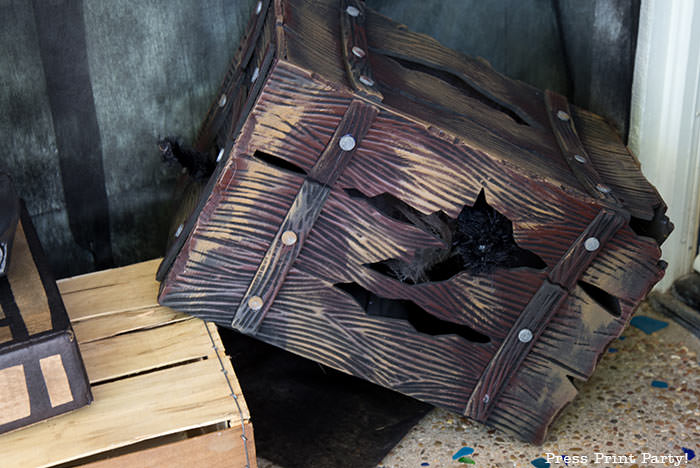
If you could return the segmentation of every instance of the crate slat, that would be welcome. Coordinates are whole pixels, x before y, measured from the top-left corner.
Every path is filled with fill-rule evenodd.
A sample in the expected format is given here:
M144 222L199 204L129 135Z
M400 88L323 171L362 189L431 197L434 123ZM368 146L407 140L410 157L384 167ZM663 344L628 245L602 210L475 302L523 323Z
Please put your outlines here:
M126 267L108 270L59 281L58 286L70 318L74 322L112 313L149 307L154 307L158 305L154 293L158 288L158 284L155 279L155 270L158 265L158 261L149 261Z
M214 432L182 441L175 444L169 444L84 465L84 468L121 468L125 467L156 468L178 466L201 466L206 467L229 466L244 466L246 461L242 438L240 437L243 429L234 427L228 430ZM251 424L246 423L246 434L252 434L253 429ZM250 459L255 460L254 448L249 454Z
M196 320L187 320L166 326L122 335L81 345L81 350L91 384L143 372L193 360L216 357L204 323Z
M93 318L87 321L82 321L74 323L74 331L80 344L111 337L120 334L181 321L191 319L189 315L169 309L168 307L160 307L144 308L134 310L126 311L116 314L112 314Z

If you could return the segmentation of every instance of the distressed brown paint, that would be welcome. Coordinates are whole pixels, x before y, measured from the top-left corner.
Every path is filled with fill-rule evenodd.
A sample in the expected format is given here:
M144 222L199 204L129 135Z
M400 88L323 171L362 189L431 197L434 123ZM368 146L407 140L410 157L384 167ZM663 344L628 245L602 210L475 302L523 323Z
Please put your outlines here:
M221 90L230 102L250 102L251 106L213 107L203 126L207 148L214 152L210 141L227 142L226 155L190 212L183 236L172 245L160 269L162 304L235 328L294 353L458 413L465 414L534 442L541 442L552 420L577 393L569 378L588 379L606 346L622 332L636 306L663 274L658 242L644 234L664 224L665 204L640 172L638 163L601 118L566 103L562 98L500 75L487 64L445 48L429 37L411 32L359 3L357 18L344 13L355 1L275 0L257 40L247 39L253 57L275 54L256 87L241 86L237 96L228 77ZM463 211L475 208L481 192L488 208L508 219L514 245L542 261L509 266L508 259L472 275L465 266L445 278L413 284L391 272L369 267L392 259L404 265L425 264L451 251ZM338 150L339 139L349 133L356 138L351 154ZM356 82L358 73L372 73L374 94ZM241 59L228 74L239 77L250 73L250 65ZM524 327L533 334L529 342L517 338ZM596 237L598 248L588 250L586 240ZM238 121L236 128L211 122ZM565 110L567 119L557 119L558 110ZM358 43L366 54L352 52Z

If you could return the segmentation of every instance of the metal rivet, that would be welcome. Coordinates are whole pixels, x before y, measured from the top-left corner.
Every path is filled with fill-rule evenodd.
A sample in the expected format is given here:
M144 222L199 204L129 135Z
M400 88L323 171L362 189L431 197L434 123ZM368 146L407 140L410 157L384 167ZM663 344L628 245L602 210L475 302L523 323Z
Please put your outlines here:
M477 247L480 252L484 252L486 249L488 247L484 244L479 244Z
M176 238L179 237L183 230L184 226L184 224L180 224L177 229L174 235Z
M227 96L224 94L222 94L219 100L219 104L218 102L219 107L224 107L226 104L227 100Z
M598 184L597 183L596 188L599 192L604 193L606 194L611 192L611 188L606 185L602 184Z
M360 13L359 9L354 6L348 6L346 9L346 13L351 16L353 17L357 17Z
M259 67L256 67L253 72L252 76L251 77L251 83L254 83L257 79L259 76Z
M359 58L364 58L366 54L364 50L361 48L357 46L353 46L351 50L354 55Z
M583 156L579 154L575 154L574 157L574 159L578 162L582 164L586 163L586 158Z
M224 148L221 148L217 156L216 160L217 164L223 158L224 152Z
M364 75L362 75L359 77L359 81L365 85L368 86L374 86L375 83L373 79Z
M249 308L255 311L259 310L262 308L263 304L262 298L259 296L253 296L248 300L248 304Z
M262 9L262 1L259 1L256 6L255 14L258 15L259 15Z
M350 151L354 149L356 145L356 142L353 136L349 134L346 134L340 138L339 144L340 148L344 151Z
M520 342L526 343L531 341L533 337L532 331L526 328L525 328L521 330L520 330L518 334L518 338Z
M485 396L484 394L483 400L482 398L483 403L487 404L490 401L490 397L487 393Z
M568 121L570 118L569 114L564 111L561 110L557 112L557 116L560 120L564 121Z
M287 246L289 246L294 245L297 241L297 234L290 230L286 230L288 231L284 231L281 237L282 243Z
M584 246L587 251L592 252L596 250L600 247L600 243L598 239L594 237L589 237L591 238L586 239L584 243Z

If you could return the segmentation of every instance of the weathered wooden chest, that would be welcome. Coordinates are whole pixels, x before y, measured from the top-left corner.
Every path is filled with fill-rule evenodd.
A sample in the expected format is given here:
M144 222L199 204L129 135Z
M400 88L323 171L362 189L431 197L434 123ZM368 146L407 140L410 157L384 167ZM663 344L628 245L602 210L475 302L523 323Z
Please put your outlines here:
M202 190L186 196L173 230L171 246L159 271L161 303L243 332L329 366L514 433L527 440L541 443L551 422L576 393L575 381L588 379L605 347L622 332L636 306L664 273L659 246L671 229L662 199L642 175L638 163L602 118L571 105L561 96L503 77L482 61L463 56L368 9L356 0L280 0L258 3L248 33L201 130L195 148L216 161L216 168Z
M17 199L9 177L0 173L0 303L0 434L86 405L93 400L82 359L67 315L30 218L22 203Z

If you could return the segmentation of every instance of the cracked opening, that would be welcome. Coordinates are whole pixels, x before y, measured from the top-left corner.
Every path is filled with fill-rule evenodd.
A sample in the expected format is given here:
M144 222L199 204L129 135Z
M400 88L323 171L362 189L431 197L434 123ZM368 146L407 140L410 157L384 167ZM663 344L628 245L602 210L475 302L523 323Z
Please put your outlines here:
M489 343L489 337L476 331L470 327L437 318L412 301L408 300L389 299L377 295L356 283L338 283L333 286L351 295L356 302L364 309L367 315L375 317L383 317L407 321L416 331L433 336L452 335L457 335L472 342L481 343Z
M599 305L612 315L618 318L621 314L619 299L600 288L584 281L579 281L578 284L588 296L589 296Z
M473 275L488 275L497 268L528 267L538 269L546 268L545 262L535 253L517 246L513 237L512 222L487 204L484 191L481 191L473 206L464 206L457 219L449 218L444 212L437 212L430 215L424 215L389 194L383 194L373 197L366 197L356 190L351 189L347 192L356 198L362 197L376 209L387 216L397 220L411 224L443 241L445 248L427 248L416 251L413 259L409 262L399 259L389 259L365 265L377 272L410 284L447 280L460 273L466 271Z
M291 162L284 159L259 150L256 150L253 156L253 158L261 161L267 164L275 167L282 170L296 173L304 176L307 174L305 170L299 166Z
M392 59L396 61L402 66L408 69L430 75L443 81L453 87L458 89L469 97L477 100L493 109L506 115L519 124L528 126L528 123L513 110L497 102L490 97L484 94L453 73L415 62L399 57L391 56Z

